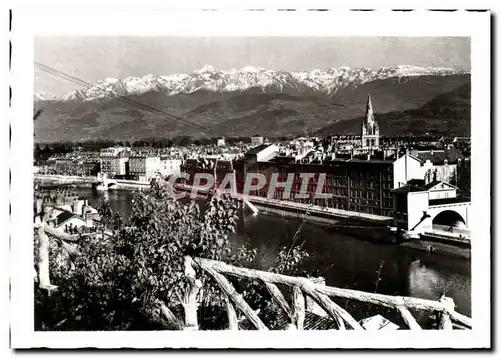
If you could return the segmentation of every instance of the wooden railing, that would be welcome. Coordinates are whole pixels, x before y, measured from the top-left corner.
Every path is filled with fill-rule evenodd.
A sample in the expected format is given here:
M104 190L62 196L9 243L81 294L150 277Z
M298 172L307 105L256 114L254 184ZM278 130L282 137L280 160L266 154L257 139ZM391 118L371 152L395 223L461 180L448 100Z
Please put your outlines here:
M185 292L178 297L184 309L184 321L179 320L164 302L157 302L165 319L177 329L198 330L198 298L202 283L196 276L195 268L201 269L211 277L224 294L230 330L239 330L239 321L235 312L239 311L257 330L269 330L259 316L249 305L226 277L231 276L237 278L261 281L265 286L276 303L285 313L289 320L288 329L304 330L306 311L305 301L307 297L311 299L335 322L338 329L364 330L361 324L344 309L334 302L332 298L351 300L396 309L408 327L417 330L422 329L409 309L435 313L439 324L439 328L444 330L453 329L455 324L465 329L472 329L472 319L453 310L455 306L452 299L444 296L438 301L409 297L393 296L320 285L304 277L296 277L245 268L237 267L218 261L186 256L184 260L184 273L190 283ZM36 225L39 242L38 273L39 286L50 292L58 288L51 284L49 270L49 234L60 241L68 252L76 252L74 245L78 240L77 236L61 233L42 221ZM277 284L289 286L292 290L292 304L288 303Z
M423 329L409 310L425 311L435 313L438 319L439 328L444 330L453 329L455 323L465 329L472 329L472 319L456 312L453 300L444 296L438 301L410 297L392 296L319 285L304 277L295 277L233 266L217 261L200 258L193 258L186 256L185 261L185 271L191 281L191 289L187 290L183 304L185 311L186 321L183 325L163 304L162 311L167 310L166 318L170 317L178 328L189 329L198 329L196 295L201 287L201 281L196 279L194 267L201 269L213 279L224 294L230 329L237 330L239 325L236 312L240 312L259 330L269 330L258 315L249 305L225 276L261 281L267 288L272 298L286 314L290 321L288 328L300 330L304 329L304 325L306 310L305 305L306 297L310 298L327 313L339 329L346 329L363 330L362 325L344 309L331 299L338 298L357 301L396 309L409 329L419 330ZM292 304L288 303L277 284L288 286L292 288Z

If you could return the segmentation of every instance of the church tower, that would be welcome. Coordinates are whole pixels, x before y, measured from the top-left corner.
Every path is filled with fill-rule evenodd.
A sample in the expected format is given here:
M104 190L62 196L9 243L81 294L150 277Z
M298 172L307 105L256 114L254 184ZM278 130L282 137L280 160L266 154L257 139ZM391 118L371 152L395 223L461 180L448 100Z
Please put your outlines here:
M368 94L365 116L362 122L361 145L362 149L379 149L379 127L375 117L372 105L371 98L370 94Z

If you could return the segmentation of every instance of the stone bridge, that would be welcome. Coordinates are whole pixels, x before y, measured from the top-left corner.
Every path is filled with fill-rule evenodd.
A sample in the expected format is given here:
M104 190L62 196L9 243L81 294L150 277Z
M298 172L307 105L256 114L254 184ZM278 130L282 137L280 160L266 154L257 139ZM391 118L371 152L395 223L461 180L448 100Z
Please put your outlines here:
M442 204L434 205L429 205L429 208L426 214L430 215L430 220L432 221L432 225L441 225L453 227L462 227L469 228L469 216L471 208L471 202L470 201L466 202L459 202Z

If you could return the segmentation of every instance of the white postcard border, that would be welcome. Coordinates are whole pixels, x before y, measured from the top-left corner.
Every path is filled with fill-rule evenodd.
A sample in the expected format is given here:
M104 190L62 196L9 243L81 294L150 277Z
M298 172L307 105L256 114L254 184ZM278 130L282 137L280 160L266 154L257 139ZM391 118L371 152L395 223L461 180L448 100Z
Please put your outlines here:
M490 346L490 209L490 14L462 11L453 13L420 11L406 13L385 11L365 12L193 12L179 11L175 12L143 10L139 7L123 11L85 7L40 7L34 6L15 11L11 36L13 43L12 67L10 77L13 93L9 118L12 128L11 155L11 280L12 290L10 316L13 348L42 347L64 348L85 347L121 347L154 348L173 347L224 348L228 347L251 348L396 348L406 347L421 348L443 347L466 348ZM308 331L298 332L228 332L33 332L32 241L32 219L31 214L33 179L32 173L33 93L33 34L42 35L105 35L238 36L471 36L472 119L472 195L473 211L471 225L474 239L472 245L472 311L474 326L472 331L426 331L417 333L413 331L377 332Z

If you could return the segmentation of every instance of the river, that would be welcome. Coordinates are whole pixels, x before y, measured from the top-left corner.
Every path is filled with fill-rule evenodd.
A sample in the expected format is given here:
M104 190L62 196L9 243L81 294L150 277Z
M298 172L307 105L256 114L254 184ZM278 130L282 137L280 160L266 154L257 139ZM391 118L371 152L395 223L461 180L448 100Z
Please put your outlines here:
M454 299L457 311L471 317L471 273L470 260L427 253L422 251L390 245L383 245L352 238L342 234L328 232L317 224L305 222L298 234L297 244L302 243L310 256L303 263L301 268L308 271L317 270L326 278L326 285L388 294L409 296L437 300L443 292ZM238 246L248 241L252 247L258 249L264 266L272 264L281 245L290 245L302 222L298 219L262 214L254 215L242 214L239 221L236 235L231 238L231 243ZM95 207L107 200L112 208L120 213L126 218L130 215L133 192L125 190L118 190L103 194L95 192L88 188L79 188L74 190L84 198L89 199L90 204Z

